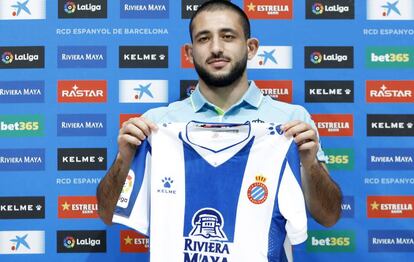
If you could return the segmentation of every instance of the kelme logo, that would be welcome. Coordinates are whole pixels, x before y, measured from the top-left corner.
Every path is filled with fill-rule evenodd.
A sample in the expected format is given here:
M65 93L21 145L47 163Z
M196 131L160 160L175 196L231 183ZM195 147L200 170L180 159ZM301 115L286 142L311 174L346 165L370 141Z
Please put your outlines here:
M312 252L353 252L355 249L355 235L354 231L346 230L323 230L318 231L314 230L314 231L310 230L312 231L308 231L308 238L306 242L307 251Z
M414 68L414 46L412 47L368 47L366 50L366 67L369 68Z
M44 117L40 115L0 115L0 137L28 136L43 136L44 122Z
M327 157L327 165L329 170L353 170L354 168L354 152L352 148L339 148L335 149L324 149L324 151Z

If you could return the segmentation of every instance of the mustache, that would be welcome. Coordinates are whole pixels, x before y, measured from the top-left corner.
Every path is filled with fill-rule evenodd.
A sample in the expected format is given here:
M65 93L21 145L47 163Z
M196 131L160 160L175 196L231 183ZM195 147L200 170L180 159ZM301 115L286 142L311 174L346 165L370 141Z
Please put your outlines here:
M215 54L217 55L213 55L209 57L206 61L207 63L211 63L217 61L224 61L229 62L231 59L228 57L221 54Z

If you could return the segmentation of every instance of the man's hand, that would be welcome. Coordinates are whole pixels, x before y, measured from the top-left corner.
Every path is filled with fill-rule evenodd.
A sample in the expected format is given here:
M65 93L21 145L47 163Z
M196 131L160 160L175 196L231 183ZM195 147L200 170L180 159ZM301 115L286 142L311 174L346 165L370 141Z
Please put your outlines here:
M310 124L297 120L286 123L282 127L283 132L284 130L286 136L292 136L295 142L298 146L302 168L301 173L302 187L304 194L306 204L313 218L319 223L325 226L329 227L335 224L339 219L341 211L342 194L339 187L331 178L325 164L321 163L317 160L317 153L319 149L319 143L317 133Z
M119 156L123 159L125 163L129 163L132 159L135 153L137 146L141 145L142 141L146 139L150 135L152 131L156 131L158 127L154 123L147 119L143 117L136 117L130 119L122 124L122 126L119 131L118 140L117 138L118 146Z
M319 147L319 143L317 133L310 124L298 120L294 120L283 125L282 129L285 133L286 136L292 136L295 142L298 146L301 162L305 169L311 167L317 160L316 158Z
M97 189L98 213L105 224L111 224L114 210L126 178L129 171L131 162L135 154L137 148L152 132L157 130L157 126L149 120L142 117L137 118L132 118L125 122L123 124L119 132L118 139L118 154L114 162L103 179L100 182Z

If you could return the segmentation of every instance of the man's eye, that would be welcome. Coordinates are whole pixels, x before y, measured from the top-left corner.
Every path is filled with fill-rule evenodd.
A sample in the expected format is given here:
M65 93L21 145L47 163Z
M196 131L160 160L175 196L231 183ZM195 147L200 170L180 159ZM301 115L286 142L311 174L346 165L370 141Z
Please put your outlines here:
M204 42L208 41L208 37L202 37L197 40L200 42Z
M227 40L231 40L235 38L234 37L233 35L224 35L224 37L223 38Z

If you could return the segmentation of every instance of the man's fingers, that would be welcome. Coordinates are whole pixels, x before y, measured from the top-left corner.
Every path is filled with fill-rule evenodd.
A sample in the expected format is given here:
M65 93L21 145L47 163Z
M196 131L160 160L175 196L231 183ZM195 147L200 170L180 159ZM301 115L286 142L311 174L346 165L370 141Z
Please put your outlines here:
M317 143L314 141L307 141L302 144L298 146L298 150L300 151L304 151L314 149L316 146L317 148Z
M305 143L303 142L311 141L315 141L315 143L317 139L316 132L312 129L311 129L304 132L300 133L294 137L294 139L295 143L299 145Z
M140 118L151 130L152 131L157 131L158 129L157 125L150 120L145 118L146 117L140 117Z
M288 122L283 125L282 125L281 129L285 132L292 127L300 123L300 121L298 120L295 120Z
M285 130L285 135L288 136L295 136L299 134L308 130L312 129L311 126L303 122L300 122L293 126L292 126Z
M118 142L119 144L126 143L131 145L138 146L142 144L141 140L134 136L127 134L123 134L118 136Z
M146 135L142 130L142 129L133 124L128 124L122 128L122 130L120 133L120 135L127 134L131 135L141 140L141 141L146 139Z

